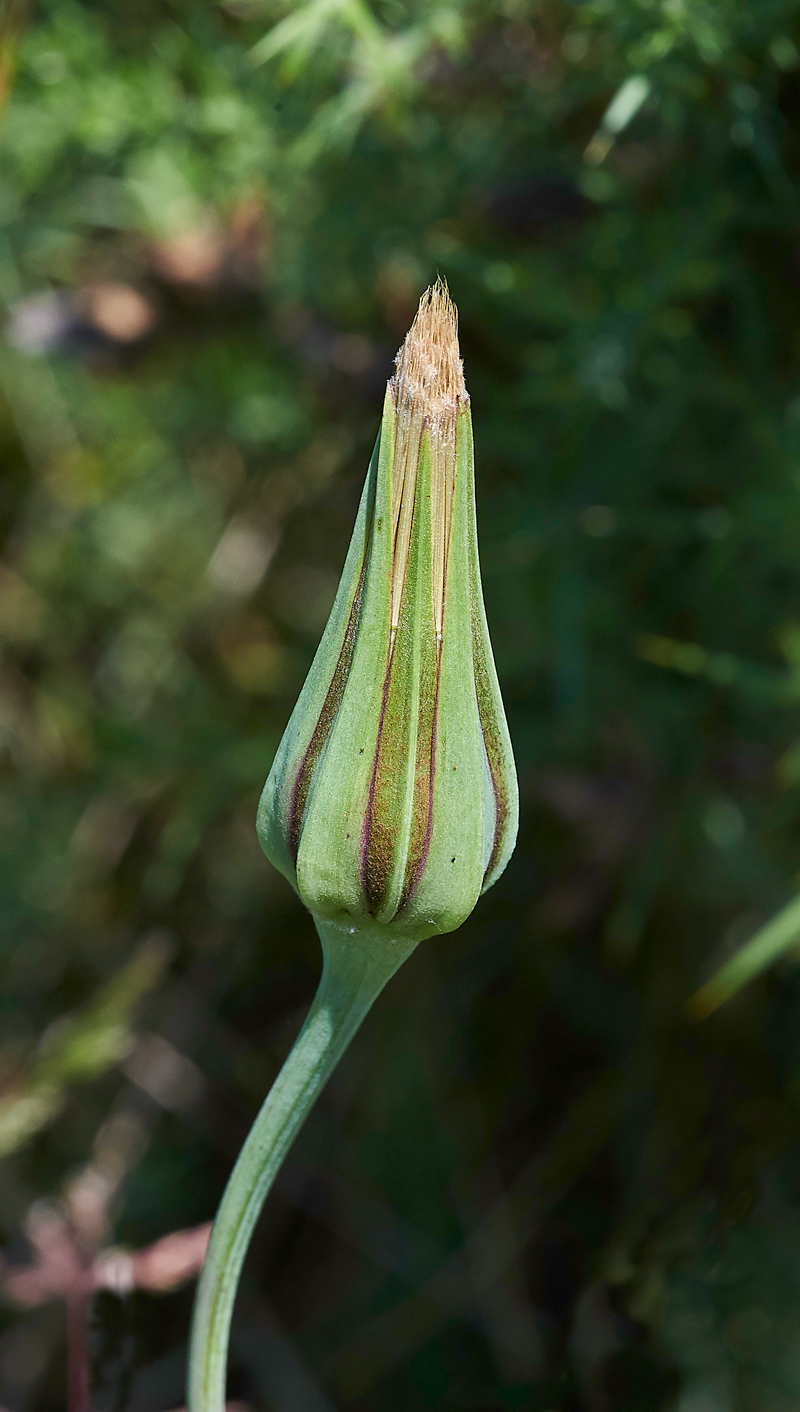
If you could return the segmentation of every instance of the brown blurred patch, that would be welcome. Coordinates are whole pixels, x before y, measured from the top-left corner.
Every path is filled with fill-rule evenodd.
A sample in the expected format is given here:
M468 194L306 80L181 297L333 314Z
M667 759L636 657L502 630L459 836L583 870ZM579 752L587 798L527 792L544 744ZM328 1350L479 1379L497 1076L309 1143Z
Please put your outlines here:
M567 771L550 771L541 773L534 786L535 792L553 813L575 831L575 850L573 866L568 875L551 883L537 910L537 920L554 931L563 931L584 924L600 914L610 901L620 866L648 832L652 815L652 782L646 774L637 772L590 775Z
M152 331L156 323L157 316L153 301L132 285L116 281L110 281L87 286L78 294L77 307L89 325L114 342L122 344L131 344L139 341Z
M47 606L38 594L8 565L0 563L0 638L15 642L27 642L38 638L44 628L47 616Z
M279 689L285 677L286 666L285 653L266 620L255 614L247 614L232 619L219 629L215 637L215 647L230 676L242 690L257 695L268 695Z
M256 289L260 286L268 247L268 233L261 200L254 196L237 205L226 221L211 212L198 224L154 242L149 249L149 261L155 275L185 295L206 298L224 289Z
M405 335L415 315L419 299L426 283L426 274L418 260L410 252L398 251L387 259L381 266L375 280L376 295L384 307L389 323L401 333Z

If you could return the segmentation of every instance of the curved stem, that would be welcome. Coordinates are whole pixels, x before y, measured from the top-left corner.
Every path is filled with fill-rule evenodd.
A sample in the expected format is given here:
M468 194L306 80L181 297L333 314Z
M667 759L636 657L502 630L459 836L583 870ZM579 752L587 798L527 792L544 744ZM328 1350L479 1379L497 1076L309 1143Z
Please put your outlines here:
M244 1258L261 1208L293 1141L315 1101L381 990L417 944L364 931L351 932L315 918L323 949L323 971L317 992L304 1024L249 1133L227 1185L215 1221L196 1296L190 1350L187 1404L190 1412L224 1412L227 1357L231 1317Z

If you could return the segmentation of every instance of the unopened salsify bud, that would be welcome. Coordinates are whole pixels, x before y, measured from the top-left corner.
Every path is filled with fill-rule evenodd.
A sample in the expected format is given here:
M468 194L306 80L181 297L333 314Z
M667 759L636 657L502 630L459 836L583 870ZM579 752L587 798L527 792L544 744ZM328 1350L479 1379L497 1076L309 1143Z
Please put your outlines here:
M458 927L506 866L517 836L518 798L513 756L491 650L481 588L476 531L472 426L458 346L456 311L444 286L439 283L425 293L387 389L381 428L368 473L351 545L330 620L270 772L259 807L258 832L267 856L290 881L317 920L350 931L383 932L414 942Z
M422 938L454 929L470 914L479 896L502 872L514 846L517 824L517 780L485 619L478 564L471 420L457 344L456 312L442 284L427 292L397 360L343 575L327 628L278 751L259 806L258 831L267 856L291 881L314 916L324 955L320 985L302 1028L251 1129L229 1181L215 1221L196 1297L186 1403L191 1412L224 1412L229 1330L239 1275L258 1213L305 1117L381 990Z

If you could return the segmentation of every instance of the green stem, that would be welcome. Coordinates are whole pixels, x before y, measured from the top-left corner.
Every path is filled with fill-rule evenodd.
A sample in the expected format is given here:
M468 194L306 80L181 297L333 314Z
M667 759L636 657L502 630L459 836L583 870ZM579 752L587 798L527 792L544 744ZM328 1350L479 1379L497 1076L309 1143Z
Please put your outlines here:
M368 932L351 932L315 918L323 949L323 970L318 990L301 1031L251 1129L228 1182L215 1221L196 1296L189 1361L188 1412L224 1412L228 1344L231 1319L242 1266L261 1208L293 1141L315 1101L381 990L417 944Z

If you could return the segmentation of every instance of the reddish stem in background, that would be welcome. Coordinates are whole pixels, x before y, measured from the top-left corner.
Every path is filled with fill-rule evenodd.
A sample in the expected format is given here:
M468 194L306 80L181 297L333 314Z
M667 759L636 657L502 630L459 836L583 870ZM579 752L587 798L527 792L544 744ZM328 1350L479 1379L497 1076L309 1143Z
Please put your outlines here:
M67 1412L90 1412L89 1383L88 1304L86 1294L73 1294L66 1299L67 1321Z
M135 1288L163 1294L197 1275L203 1263L212 1223L174 1231L143 1249L130 1252L115 1249L101 1251L89 1265L73 1225L58 1211L33 1208L28 1217L28 1235L37 1258L32 1265L1 1267L0 1286L17 1303L30 1309L58 1298L64 1300L67 1317L67 1389L66 1412L90 1412L90 1386L89 1303L96 1290L107 1289L124 1296Z

